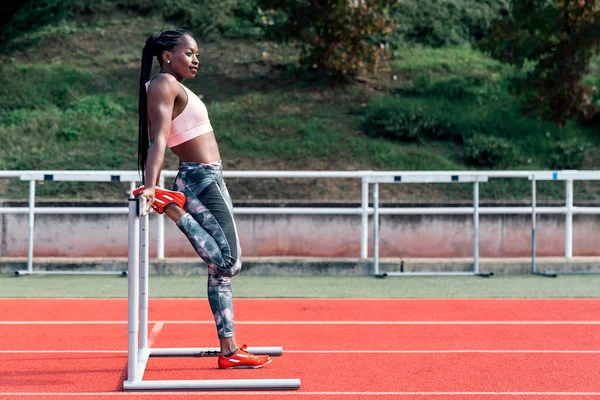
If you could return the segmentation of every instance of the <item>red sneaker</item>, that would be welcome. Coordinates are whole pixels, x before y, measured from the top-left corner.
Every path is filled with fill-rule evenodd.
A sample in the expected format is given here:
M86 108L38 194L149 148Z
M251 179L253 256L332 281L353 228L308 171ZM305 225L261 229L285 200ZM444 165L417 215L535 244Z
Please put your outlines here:
M218 358L218 365L220 369L253 368L259 368L271 362L271 358L267 355L256 356L244 350L248 347L246 345L242 345L232 356L228 357L221 355Z
M158 214L162 214L167 206L171 204L176 204L183 209L186 201L186 196L180 192L172 191L156 187L155 190L155 199L152 205L153 210ZM144 186L140 186L132 192L133 196L135 197L144 190Z

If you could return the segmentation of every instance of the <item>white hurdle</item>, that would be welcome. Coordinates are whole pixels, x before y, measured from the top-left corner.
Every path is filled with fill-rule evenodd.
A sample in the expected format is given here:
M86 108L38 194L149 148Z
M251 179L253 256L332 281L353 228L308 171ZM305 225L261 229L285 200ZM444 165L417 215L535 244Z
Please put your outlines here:
M488 181L489 176L480 174L468 174L453 172L435 172L407 172L392 176L385 174L381 174L373 173L373 175L366 178L367 184L373 184L373 274L377 277L413 275L425 276L434 275L476 275L488 277L494 273L481 273L479 269L479 218L480 214L479 205L479 183ZM402 271L398 272L392 271L381 274L379 270L380 258L379 254L380 242L380 223L379 218L382 213L379 208L379 184L391 184L422 183L473 183L473 270L465 272L444 272L440 271L430 272L408 272ZM425 211L421 209L414 209L414 215L422 214Z
M154 356L169 356L173 357L188 356L218 356L220 350L216 348L149 348L148 339L148 225L148 214L145 214L145 201L131 198L129 204L128 275L128 370L127 379L123 384L123 390L173 390L177 389L200 390L296 390L300 388L300 379L252 379L230 380L150 380L144 381L143 377L149 357ZM283 351L281 347L254 347L247 350L255 354L264 354L272 356L281 356Z

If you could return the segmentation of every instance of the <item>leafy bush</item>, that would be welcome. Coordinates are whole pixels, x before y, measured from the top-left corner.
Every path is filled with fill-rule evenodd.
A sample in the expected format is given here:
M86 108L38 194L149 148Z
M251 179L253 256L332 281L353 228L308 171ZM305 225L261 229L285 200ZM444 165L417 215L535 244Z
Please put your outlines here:
M516 152L511 142L502 138L480 134L475 134L464 141L464 151L465 159L469 164L477 167L488 168L503 167L508 165L515 160Z
M585 159L585 152L588 146L576 138L557 141L553 147L549 162L549 168L558 170L565 169L577 169L581 167Z
M530 168L535 165L541 168L566 169L580 168L583 163L586 147L581 139L575 139L584 134L584 130L573 124L565 127L558 126L541 118L533 118L522 115L518 101L513 97L505 93L492 102L482 104L470 97L458 98L444 98L440 96L381 98L369 102L364 110L362 129L366 134L375 137L382 137L402 142L414 142L425 143L435 140L450 140L457 144L462 144L461 161L478 168Z
M165 7L161 12L167 21L177 22L182 27L193 30L200 38L210 38L215 36L224 25L228 24L232 17L232 10L235 0L222 0L218 2L212 1L176 0L170 2L169 7Z
M423 142L427 139L458 139L460 135L455 125L449 120L438 113L433 112L425 103L412 102L401 99L381 99L368 104L363 124L363 129L369 136L382 137L404 141L418 141Z
M0 125L9 126L13 126L18 125L22 123L31 117L31 110L19 108L14 110L4 110L0 111Z
M394 24L397 28L394 34L394 40L396 44L403 41L437 47L456 44L463 44L472 43L481 38L491 23L498 15L503 6L502 2L495 0L400 0L399 5L393 15Z
M441 98L452 100L472 99L482 102L488 102L497 99L498 96L503 94L504 89L503 82L498 83L492 82L487 77L471 76L463 76L451 77L444 79L432 80L426 75L419 75L415 79L412 85L406 89L400 89L399 92L403 92L411 95Z
M84 132L80 130L76 129L72 127L65 127L58 132L57 131L56 137L58 141L74 141L78 139L80 137L84 136Z
M415 80L411 89L413 93L418 95L439 96L449 98L461 99L466 97L470 97L474 94L470 90L475 82L467 82L468 79L462 77L452 78L435 82L433 82L425 76L421 75Z

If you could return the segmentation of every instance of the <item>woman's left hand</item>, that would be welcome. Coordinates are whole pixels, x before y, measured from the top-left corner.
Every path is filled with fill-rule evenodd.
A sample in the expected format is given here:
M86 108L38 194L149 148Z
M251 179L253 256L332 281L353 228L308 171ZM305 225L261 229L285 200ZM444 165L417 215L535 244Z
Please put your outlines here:
M150 210L154 202L155 198L155 190L154 186L149 188L145 187L141 192L137 194L136 198L144 198L146 202L146 207L145 211L146 213L150 212Z

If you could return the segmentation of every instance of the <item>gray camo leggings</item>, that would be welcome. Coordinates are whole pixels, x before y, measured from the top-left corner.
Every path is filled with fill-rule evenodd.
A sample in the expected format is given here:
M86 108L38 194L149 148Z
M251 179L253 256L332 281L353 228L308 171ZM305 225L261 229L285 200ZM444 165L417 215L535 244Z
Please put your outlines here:
M184 208L187 213L180 218L175 225L184 233L197 253L208 266L208 300L213 313L219 338L234 337L233 302L231 284L231 277L235 276L241 269L241 251L237 231L233 217L233 208L231 200L223 179L221 161L209 164L204 164L192 162L180 162L179 171L174 183L173 190L183 192L187 198Z

